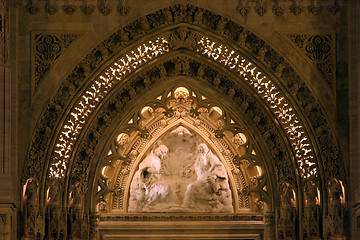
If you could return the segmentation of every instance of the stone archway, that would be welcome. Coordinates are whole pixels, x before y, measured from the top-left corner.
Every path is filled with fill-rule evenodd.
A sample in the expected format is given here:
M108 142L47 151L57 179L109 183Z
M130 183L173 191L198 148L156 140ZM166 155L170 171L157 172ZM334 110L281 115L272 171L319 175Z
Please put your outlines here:
M35 209L36 220L32 211L26 215L29 227L36 221L44 221L48 229L43 234L66 235L87 238L87 234L78 229L89 229L89 211L93 209L96 184L97 160L101 154L98 150L103 143L102 136L118 120L125 121L124 115L142 94L146 93L151 85L177 75L188 76L216 89L219 94L228 95L230 105L240 105L235 116L251 118L254 131L262 140L271 160L267 160L270 185L258 185L259 198L270 205L270 219L276 215L276 228L270 228L269 236L277 234L278 238L301 236L319 236L327 231L321 228L321 216L325 216L330 225L336 223L338 216L330 211L332 205L336 210L344 196L342 167L338 158L329 156L338 149L330 131L317 132L318 124L328 125L317 102L305 84L287 62L270 49L265 42L234 22L207 11L189 6L175 6L138 20L115 33L98 46L74 71L63 83L57 95L49 105L39 123L29 155L29 162L24 171L25 197L32 200L24 201L25 209ZM43 149L46 144L38 143L37 138L44 131L49 131L49 148ZM219 128L216 137L221 138L224 132L233 127L226 115L224 128ZM45 189L34 197L29 186L39 184ZM31 167L31 159L37 159L42 164L40 168ZM208 18L217 17L216 25L210 24ZM325 170L330 168L339 169L330 175ZM57 223L62 223L63 228L51 228ZM137 126L132 126L140 132L147 130ZM306 215L315 209L316 215ZM296 221L300 226L299 232L295 227ZM108 188L108 194L117 190ZM48 215L57 216L50 221ZM307 226L306 222L312 222L314 226ZM90 197L91 201L87 201L84 196ZM149 32L153 32L147 37L143 36ZM314 117L320 121L311 122ZM61 189L66 191L60 197ZM150 21L151 17L160 19ZM203 29L210 29L209 34ZM305 188L306 194L301 194Z

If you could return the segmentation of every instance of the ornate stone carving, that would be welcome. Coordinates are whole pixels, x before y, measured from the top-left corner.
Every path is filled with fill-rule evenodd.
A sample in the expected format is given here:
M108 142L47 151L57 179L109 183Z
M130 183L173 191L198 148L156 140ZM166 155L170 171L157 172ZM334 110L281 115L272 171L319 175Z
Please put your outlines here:
M333 34L313 35L305 34L303 35L287 35L294 45L299 48L316 67L325 80L329 84L330 89L334 90L335 78L335 55L334 42L335 40Z
M233 25L239 29L236 34L228 35L224 30L224 37L230 41L239 41L234 43L256 55L261 52L260 61L276 73L281 79L285 87L299 104L314 130L314 137L319 140L319 146L326 161L323 162L325 177L337 177L342 180L344 175L341 159L335 139L317 100L312 95L310 91L289 64L270 48L263 51L259 51L265 44L256 45L251 43L258 38L248 31L245 35L243 28L229 21L225 26ZM73 96L83 81L94 72L97 67L107 59L103 57L104 49L99 46L77 66L60 87L58 92L48 105L39 123L33 138L28 160L25 165L23 181L30 176L39 176L44 166L46 148L42 146L48 146L49 134L43 134L53 130L58 116L61 116L69 100ZM270 121L265 115L260 116L259 124L255 124L255 117L253 122L259 129L269 147L272 156L280 160L275 166L278 179L289 179L288 181L296 181L290 176L294 176L291 163L284 147L277 147L283 143L276 137L276 131L271 126ZM230 88L234 89L233 100L239 103L244 112L252 118L260 114L256 111L262 107L254 107L255 103L241 100L245 96L251 99L252 97L247 95L237 87L228 87L222 83L229 83L229 79L225 80L209 67L205 67L200 64L201 68L195 68L190 65L189 69L185 69L182 74L197 74L196 77L201 76L210 84L225 94L230 93ZM112 35L106 42L110 42L106 51L110 55L129 43L125 39L135 39L142 34L129 28L119 29L119 34ZM148 20L152 27L171 24L174 18L171 11L167 8L149 16L145 19L156 19L156 14L160 17L160 22ZM144 86L149 87L155 79L162 79L166 76L170 75L171 65L161 67L148 75L148 80L144 81ZM216 24L212 25L208 22L209 16L213 17L208 11L196 10L199 15L203 11L203 17L196 18L203 28L217 33ZM92 140L91 134L101 134L104 130L103 126L93 132L89 132L88 142L83 146L94 150L97 141ZM81 161L74 163L74 168L85 169L85 173L90 160L91 150L83 151L86 160L83 165ZM123 91L122 95L118 95L120 109L132 98L129 91ZM114 107L109 105L108 110L103 112L104 116L110 116L110 110ZM135 89L135 96L139 95L144 88ZM147 30L147 34L153 30L157 27ZM185 17L182 21L190 21Z
M253 8L256 13L261 17L267 11L265 5L269 6L273 11L274 15L280 16L285 13L285 8L288 8L292 13L296 15L302 12L303 8L295 4L291 5L285 4L284 1L278 0L238 0L239 3L237 9L240 15L245 16L247 15L249 11ZM86 5L82 5L83 2L75 0L57 0L52 6L56 9L62 6L66 6L66 9L62 9L68 14L72 14L76 7L82 6L82 7L94 9L97 5L101 14L108 15L111 10L111 6L118 5L117 9L119 14L122 16L126 15L129 9L125 0L97 0L91 1L92 6ZM302 1L301 3L304 8L309 10L309 12L316 15L322 12L318 10L324 7L332 14L335 14L340 11L342 6L338 3L331 0L324 0L322 1L316 1L316 5L314 5L314 1ZM39 12L43 4L45 10L49 1L24 0L24 6L27 11L32 14L35 14ZM86 16L90 13L87 11L82 11Z
M82 209L81 208L84 206L84 200L85 196L86 188L81 182L75 182L73 186L71 192L69 196L69 207Z
M298 15L299 15L303 12L303 8L300 6L295 4L291 6L290 7L290 12L297 16Z
M184 198L184 206L193 211L227 212L232 212L233 210L231 193L228 181L228 177L225 168L218 158L218 157L213 154L205 144L202 143L198 145L198 150L199 154L194 164L194 168L197 176L197 180L192 182L187 186Z
M303 233L303 238L306 239L320 239L320 228L322 220L319 203L320 203L319 191L317 187L313 181L309 181L305 184L304 188L305 206L302 221Z
M110 14L112 9L111 8L111 7L108 0L98 0L98 8L99 12L106 16Z
M265 1L258 1L258 2L254 8L255 12L260 16L263 16L267 11L267 5Z
M161 145L147 155L140 165L132 180L130 192L129 207L129 211L144 212L164 212L162 211L171 212L232 212L233 210L231 194L226 171L223 165L217 157L210 151L206 145L202 143L198 145L199 153L196 158L195 147L200 140L186 128L180 126L162 138L164 142L170 143L170 152L165 159L168 149L165 145Z
M31 14L35 14L39 12L39 7L36 3L35 5L32 0L29 0L25 6L26 11L30 13Z
M58 12L58 6L56 5L52 5L48 4L46 5L45 6L45 12L51 15L53 15Z
M61 205L61 200L62 202L61 196L63 191L62 190L62 184L60 181L56 180L50 185L50 186L48 189L47 203L48 205L60 207Z
M66 5L68 4L62 6L62 8L63 12L69 15L71 15L76 11L77 7L74 5Z
M328 9L328 11L333 14L335 15L336 13L340 11L341 8L339 4L335 2L332 6L331 5Z
M72 238L85 239L89 239L90 222L88 210L85 207L85 201L86 187L81 182L77 182L72 185L71 191L69 197L68 224L69 228L68 236L71 236Z
M81 12L88 16L90 16L94 11L95 10L95 6L84 5L80 6L80 8Z
M290 184L285 182L280 185L280 192L281 204L278 215L276 224L277 226L277 239L295 239L296 237L296 231L295 227L296 221L297 216L296 215L295 205L294 203L296 200L293 189L290 185Z
M172 190L168 181L163 178L171 174L167 169L167 163L165 159L168 149L165 145L161 145L151 152L150 152L140 164L139 169L134 176L131 184L129 206L129 211L155 211L155 212L167 210L172 207L168 205L172 200L171 196ZM163 204L166 204L164 208Z
M78 83L79 79L83 79L85 76L83 73L83 67L79 67L73 72L73 76L79 76L75 78L70 75L68 79L69 81L74 83L76 86ZM289 75L289 73L293 74L292 72L293 70L287 66L286 66L281 73L278 74L286 81ZM274 58L276 54L271 52L272 51L268 51L265 55L265 61L268 61L268 59L274 59ZM299 82L294 85L294 81L292 80L291 82L292 86L299 86L298 84L302 81L296 80ZM329 152L336 151L338 150L336 148L332 148ZM315 115L321 113L321 111L314 111ZM302 99L307 99L307 102L309 102L308 100L313 98L309 97L308 98L304 98ZM315 124L319 121L311 121L311 123L315 123ZM271 53L269 56L270 57L271 55L271 58L268 58L267 54ZM63 98L61 94L58 96L61 98ZM315 108L317 108L320 106L316 105ZM303 89L301 88L295 88L301 90ZM295 96L299 96L299 95L295 93ZM166 9L164 12L168 12ZM49 125L47 122L45 125ZM115 45L113 46L117 46L119 45ZM151 17L147 18L150 19ZM41 123L40 126L42 125Z
M324 220L324 237L327 239L336 238L341 239L345 239L344 224L345 215L345 211L343 203L344 195L342 183L338 179L334 178L328 182L329 206L327 217Z
M45 221L46 234L45 238L48 239L66 239L67 233L67 214L65 210L64 212L62 208L63 207L50 205L46 208Z
M315 5L311 5L309 6L308 7L308 11L314 15L318 15L320 14L322 10L322 6Z
M51 34L35 34L33 42L34 43L33 54L33 68L34 88L36 91L44 77L45 78L51 67L54 63L61 55L74 41L81 36L78 34L58 34L60 35L55 34L49 35Z
M25 220L24 225L24 237L29 239L36 238L43 238L45 234L45 230L44 226L45 224L43 214L40 208L39 195L39 184L37 180L33 179L28 179L25 185L25 189L23 197L24 217Z

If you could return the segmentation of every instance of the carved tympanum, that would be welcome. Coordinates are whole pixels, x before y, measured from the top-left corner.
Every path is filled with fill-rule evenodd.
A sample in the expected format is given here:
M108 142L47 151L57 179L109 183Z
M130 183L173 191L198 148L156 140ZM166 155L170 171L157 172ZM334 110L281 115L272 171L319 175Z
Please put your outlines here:
M131 184L129 204L128 210L138 212L233 212L232 199L227 173L223 164L219 159L198 136L191 132L183 126L180 126L164 135L155 145L159 145L146 156L139 165L139 169L135 173Z

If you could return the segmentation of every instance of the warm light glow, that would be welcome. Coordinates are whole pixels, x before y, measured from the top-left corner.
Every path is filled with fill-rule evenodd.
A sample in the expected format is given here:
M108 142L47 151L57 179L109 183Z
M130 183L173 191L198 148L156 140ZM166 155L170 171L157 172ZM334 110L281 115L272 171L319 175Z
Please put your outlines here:
M246 143L247 139L245 135L246 134L241 133L237 133L234 137L234 143L239 146L240 146Z
M219 114L222 115L222 110L218 107L214 106L216 107L213 107L211 108Z
M113 86L117 82L122 80L123 76L133 71L143 64L152 59L169 51L167 39L159 38L141 45L116 61L83 92L85 92L80 98L71 111L65 124L62 129L55 147L54 152L49 171L49 177L56 178L60 178L64 177L67 167L67 163L70 158L71 152L78 136L85 123L87 118Z
M142 114L151 108L148 106L147 106L145 107L141 110L141 114Z
M188 89L187 89L183 87L178 87L180 88L175 89L174 94L175 98L181 99L185 99L189 97L190 93L189 93Z
M258 176L261 176L262 175L262 171L260 167L257 165L256 166L258 174Z
M236 53L236 51L228 48L211 40L208 38L203 37L198 43L197 51L222 64L232 70L234 70L251 86L252 86L263 99L268 102L277 118L284 128L291 142L299 168L300 168L302 177L307 178L317 174L317 170L315 166L314 154L302 125L301 125L295 112L290 106L285 97L270 80L261 72L248 60Z
M88 117L106 95L116 83L122 80L125 75L133 71L150 60L169 51L169 42L164 38L159 38L143 44L134 49L121 57L104 71L84 92L71 110L57 139L50 166L49 178L61 178L65 176L68 162L72 153L73 147ZM237 72L270 106L278 120L285 130L291 142L302 177L306 178L317 174L317 170L315 164L314 153L311 147L309 139L295 111L287 101L286 97L277 89L276 85L261 72L257 68L253 63L239 54L235 50L204 37L197 43L196 48L198 52L222 64L229 69ZM176 91L183 91L189 93L186 88L179 87ZM161 101L161 95L157 98ZM202 97L203 100L207 98Z

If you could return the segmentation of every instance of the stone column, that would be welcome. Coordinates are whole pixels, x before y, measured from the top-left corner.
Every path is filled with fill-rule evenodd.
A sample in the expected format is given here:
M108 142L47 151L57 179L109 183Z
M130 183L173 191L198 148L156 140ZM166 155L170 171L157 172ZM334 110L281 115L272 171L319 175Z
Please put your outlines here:
M15 41L16 43L17 21L16 16L15 1L0 0L0 193L0 239L16 239L16 229L15 225L16 219L16 194L19 188L16 188L17 168L17 157L16 152L17 148L16 135L17 130L16 125L16 112L17 107L16 90L15 65L16 57L13 56L16 48Z
M265 226L265 240L271 240L275 239L275 216L274 212L269 211L267 212L266 212L264 216Z
M348 6L348 55L349 85L350 115L350 169L349 204L351 224L351 239L355 239L360 233L360 175L359 177L360 169L360 96L359 98L360 90L360 13L360 2L356 0L350 0Z

